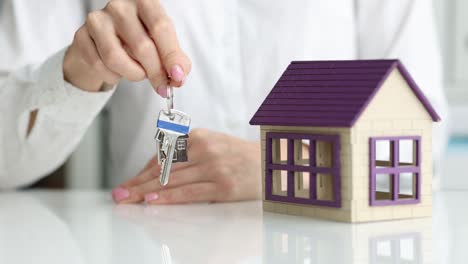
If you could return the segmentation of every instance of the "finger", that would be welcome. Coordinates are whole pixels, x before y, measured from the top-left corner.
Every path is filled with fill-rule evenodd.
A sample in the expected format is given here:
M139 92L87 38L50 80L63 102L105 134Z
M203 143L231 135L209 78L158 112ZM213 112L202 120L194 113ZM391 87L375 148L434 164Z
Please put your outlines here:
M150 159L143 169L142 171L143 171L158 164L158 161L157 156L154 156L154 157Z
M120 186L128 189L128 188L147 183L147 182L157 178L159 181L159 177L161 168L157 162L157 158L155 157L150 160L142 171L136 176L124 182ZM176 163L172 165L171 173L191 166L194 164L191 162L184 162L182 163Z
M187 155L190 162L200 163L201 162L207 160L214 158L213 157L214 152L217 151L213 145L211 144L207 144L207 140L203 138L200 137L200 135L189 134L189 137L187 143ZM205 137L205 135L202 136Z
M143 0L138 2L138 14L139 16L156 45L160 59L164 68L171 79L170 85L177 87L183 85L186 77L191 69L191 63L189 59L181 49L176 34L175 27L159 2L151 0Z
M161 186L159 176L160 168L158 164L145 170L140 174L127 182L112 190L112 194L114 201L120 204L136 203L141 202L146 199L145 194L158 191L164 188L176 187L183 184L199 182L203 180L203 175L200 175L198 166L192 166L185 169L181 169L173 168L176 170L171 170L171 181L165 187Z
M96 71L96 74L100 76L102 80L109 84L113 84L117 83L120 78L118 74L110 70L103 62L100 57L94 42L91 38L88 31L86 27L82 26L76 33L74 42L77 43L77 47L80 52L82 59Z
M110 13L115 24L117 33L124 43L125 47L129 49L131 56L139 62L143 67L150 82L155 89L163 85L167 85L168 81L167 75L164 70L159 59L159 56L154 42L149 36L137 15L137 9L135 5L126 1L112 1L107 4L105 9Z
M207 136L197 128L195 128L189 132L187 142L187 152L189 156L189 158L192 157L199 158L204 155L200 155L203 149L203 144L207 143L206 142L206 141L202 139Z
M145 183L151 180L159 177L160 173L160 165L156 164L152 166L143 170L136 176L135 176L121 184L122 187L127 188L140 185Z
M176 170L171 172L170 179L169 183L163 187L160 183L160 179L159 177L151 179L138 185L132 186L128 189L130 193L130 197L134 196L139 197L148 193L152 192L156 192L166 188L172 188L192 183L208 181L205 173L201 173L200 166L190 166L183 169Z
M155 178L159 176L160 167L157 163L156 157L153 157L145 166L145 168L136 176L131 178L112 190L112 196L113 200L117 203L123 203L127 200L127 203L134 203L143 200L143 196L141 197L137 197L131 196L129 190L132 186L136 186L143 183Z
M117 37L113 23L109 15L99 11L95 11L88 14L86 26L91 37L95 44L101 59L108 68L131 81L139 81L145 79L145 73L143 68L126 53L119 38Z
M149 204L180 204L184 203L205 202L211 202L216 201L216 187L215 183L207 182L203 182L199 183L191 184L181 186L176 188L164 189L158 192L151 193L146 195L148 205Z

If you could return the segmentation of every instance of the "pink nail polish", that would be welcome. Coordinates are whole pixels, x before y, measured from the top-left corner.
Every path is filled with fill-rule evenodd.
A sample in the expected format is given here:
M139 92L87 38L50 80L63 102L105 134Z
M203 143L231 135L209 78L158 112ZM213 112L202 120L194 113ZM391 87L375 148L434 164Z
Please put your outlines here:
M154 201L152 200L157 200L159 197L160 196L156 193L147 193L149 194L145 194L145 202Z
M170 75L173 81L180 82L184 80L185 76L183 69L178 65L175 65L171 67Z
M112 190L112 196L114 200L115 201L117 202L127 198L131 195L127 189L120 187L118 187Z
M167 96L167 87L166 85L163 85L159 86L156 90L156 91L161 97L166 98Z

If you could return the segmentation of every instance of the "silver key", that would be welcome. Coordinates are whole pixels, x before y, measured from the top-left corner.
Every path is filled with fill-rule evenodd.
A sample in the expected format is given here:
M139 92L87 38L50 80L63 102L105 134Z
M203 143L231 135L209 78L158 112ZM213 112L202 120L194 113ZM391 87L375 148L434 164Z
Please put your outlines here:
M160 130L158 128L155 137L156 142L157 158L158 164L160 164L162 163L162 159L164 155L164 154L162 151L162 145L164 137L164 132L163 132Z
M169 178L172 162L173 157L178 136L178 135L171 133L165 133L162 149L163 153L164 151L165 156L162 160L161 168L160 181L161 185L164 186L168 184Z
M180 141L186 146L186 140L190 124L190 118L186 113L172 109L173 105L172 100L173 97L172 92L172 88L168 90L168 111L160 111L157 123L158 130L155 137L156 141L158 162L161 166L160 184L164 186L168 183L171 168L176 148Z

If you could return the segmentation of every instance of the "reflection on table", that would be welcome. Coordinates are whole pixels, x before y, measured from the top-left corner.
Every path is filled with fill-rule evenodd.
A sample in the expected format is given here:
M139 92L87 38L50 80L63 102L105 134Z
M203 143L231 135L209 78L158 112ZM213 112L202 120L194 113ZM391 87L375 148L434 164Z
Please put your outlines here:
M433 258L432 249L432 223L431 218L423 218L419 219L356 224L337 223L319 220L306 219L288 216L281 216L265 213L264 220L264 242L265 248L263 255L266 263L431 263ZM294 227L290 226L294 220Z
M262 212L260 201L220 204L199 204L170 206L114 205L107 192L64 192L42 191L34 192L0 193L0 263L53 263L93 263L106 264L133 263L146 264L163 263L167 264L186 263L360 263L465 263L468 258L468 211L466 207L468 192L442 192L434 194L434 216L430 218L357 224L350 224Z

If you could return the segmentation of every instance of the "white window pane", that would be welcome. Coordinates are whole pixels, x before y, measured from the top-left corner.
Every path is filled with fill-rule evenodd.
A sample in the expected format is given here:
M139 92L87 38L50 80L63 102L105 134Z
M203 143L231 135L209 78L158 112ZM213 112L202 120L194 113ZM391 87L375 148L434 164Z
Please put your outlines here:
M376 174L376 191L375 196L376 200L392 200L393 194L393 188L392 175L390 174Z
M375 143L375 159L376 167L392 167L393 165L393 143L389 140L376 140Z
M402 166L407 166L416 165L416 150L415 141L410 139L406 139L404 140L400 140L399 143L399 165Z
M399 198L402 199L412 199L416 198L416 174L412 173L400 173L399 176Z

